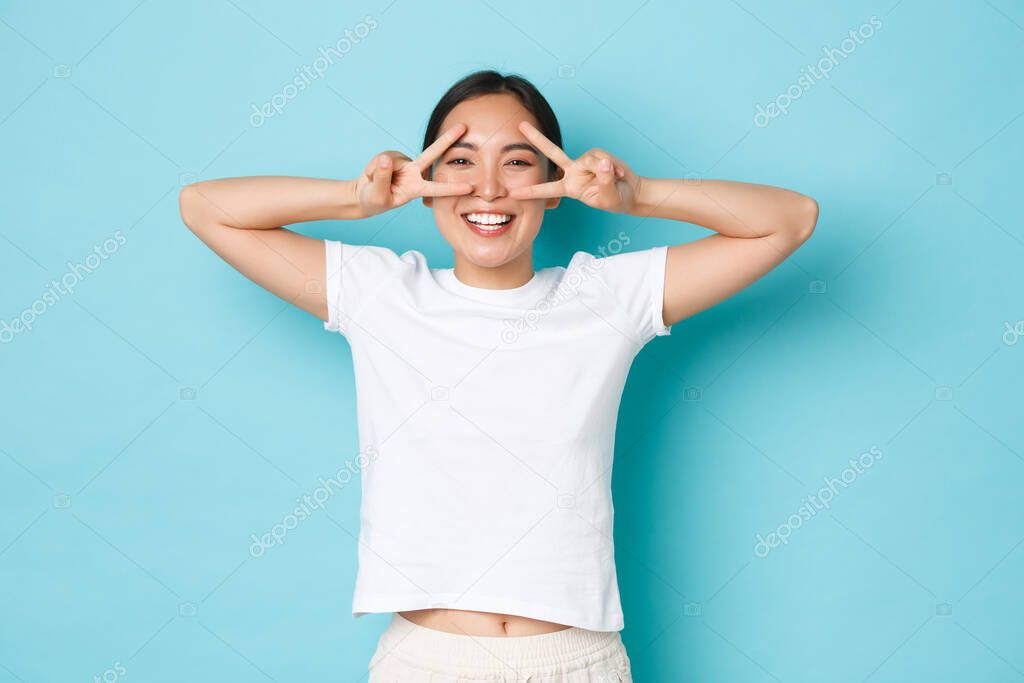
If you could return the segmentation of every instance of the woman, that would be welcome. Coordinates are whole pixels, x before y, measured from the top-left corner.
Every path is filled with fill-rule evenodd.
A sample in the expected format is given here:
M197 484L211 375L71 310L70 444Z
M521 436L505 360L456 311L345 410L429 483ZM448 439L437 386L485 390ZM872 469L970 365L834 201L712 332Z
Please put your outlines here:
M632 681L619 631L624 627L614 565L610 480L616 416L625 379L635 354L650 340L669 333L672 325L734 294L777 266L809 237L817 221L816 201L786 189L735 182L640 177L619 157L595 147L575 160L564 154L558 122L543 96L524 78L483 70L458 81L439 101L428 123L422 153L415 161L393 150L377 154L354 181L269 176L219 179L187 185L179 196L183 220L202 241L249 279L321 319L326 330L343 334L353 350L363 479L360 544L353 614L394 613L370 663L370 681L454 680ZM562 196L608 212L672 219L704 226L717 233L686 244L623 252L627 233L591 253L576 251L568 265L534 271L532 249L546 210L557 207ZM367 218L418 199L432 209L438 228L454 252L454 268L429 268L422 253L312 238L280 227L302 221Z

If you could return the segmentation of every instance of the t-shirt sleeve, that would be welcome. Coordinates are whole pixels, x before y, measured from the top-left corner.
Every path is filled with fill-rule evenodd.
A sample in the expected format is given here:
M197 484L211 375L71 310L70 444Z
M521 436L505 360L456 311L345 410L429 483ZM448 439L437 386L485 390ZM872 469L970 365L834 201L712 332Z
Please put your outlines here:
M401 270L405 264L399 255L390 249L378 246L346 243L335 240L325 240L325 291L329 318L322 324L325 330L346 335L349 331L350 321L357 316L359 308L372 300L385 283Z
M593 259L592 265L596 270L598 277L623 313L625 319L632 328L629 332L636 336L642 345L659 336L669 335L672 327L665 325L663 320L664 282L668 246L659 246L653 248L620 253Z

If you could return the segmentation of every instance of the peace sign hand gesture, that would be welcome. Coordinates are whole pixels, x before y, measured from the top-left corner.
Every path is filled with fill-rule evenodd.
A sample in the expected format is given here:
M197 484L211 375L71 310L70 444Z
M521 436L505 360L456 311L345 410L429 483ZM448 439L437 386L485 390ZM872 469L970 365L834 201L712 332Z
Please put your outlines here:
M574 160L532 125L524 121L519 124L520 129L541 153L562 169L562 177L554 181L511 189L508 195L514 199L534 199L567 196L578 200L594 208L612 212L627 213L634 209L640 190L641 179L620 160L604 150L594 148Z
M364 217L369 217L400 206L416 198L464 195L472 191L472 185L466 182L448 183L428 181L422 175L438 157L465 132L465 124L459 123L441 135L414 160L398 151L386 151L373 158L356 181L356 192Z

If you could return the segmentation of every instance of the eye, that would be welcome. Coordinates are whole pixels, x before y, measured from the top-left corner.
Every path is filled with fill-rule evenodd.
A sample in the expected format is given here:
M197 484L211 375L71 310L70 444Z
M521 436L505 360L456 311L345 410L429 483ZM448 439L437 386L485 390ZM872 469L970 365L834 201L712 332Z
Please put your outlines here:
M471 164L470 160L460 157L454 158L446 162L447 165L460 166L466 166ZM533 166L531 162L521 159L514 159L508 162L509 164L525 168Z

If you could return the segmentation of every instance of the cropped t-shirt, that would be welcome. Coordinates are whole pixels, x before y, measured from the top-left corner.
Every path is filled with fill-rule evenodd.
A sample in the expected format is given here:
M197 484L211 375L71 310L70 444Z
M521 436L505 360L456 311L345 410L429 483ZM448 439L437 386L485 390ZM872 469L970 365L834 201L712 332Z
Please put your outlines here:
M567 265L539 269L525 285L510 289L480 289L457 280L452 268L430 268L423 253L325 240L329 317L323 328L343 335L350 346L354 367L362 489L357 574L352 605L352 616L440 607L518 615L598 631L619 631L624 625L614 559L611 477L617 413L627 374L637 352L656 336L671 334L661 319L667 246L599 256L578 250Z

